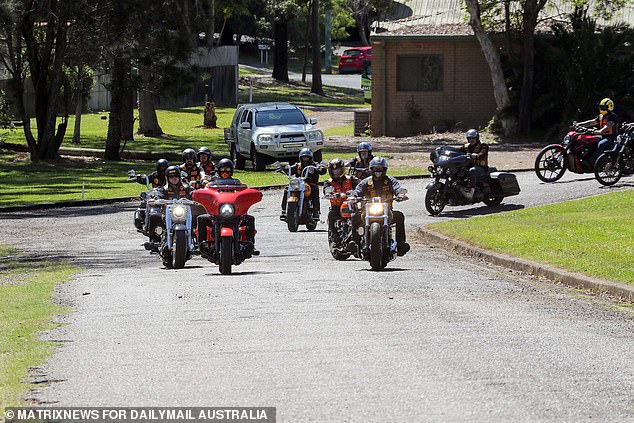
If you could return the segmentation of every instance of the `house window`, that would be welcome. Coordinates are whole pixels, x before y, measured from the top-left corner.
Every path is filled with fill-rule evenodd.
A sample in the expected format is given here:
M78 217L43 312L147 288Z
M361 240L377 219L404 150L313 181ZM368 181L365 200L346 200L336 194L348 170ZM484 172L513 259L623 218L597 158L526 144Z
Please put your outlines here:
M443 87L443 55L421 55L411 56L397 56L397 78L398 76L397 87L398 91L442 91Z

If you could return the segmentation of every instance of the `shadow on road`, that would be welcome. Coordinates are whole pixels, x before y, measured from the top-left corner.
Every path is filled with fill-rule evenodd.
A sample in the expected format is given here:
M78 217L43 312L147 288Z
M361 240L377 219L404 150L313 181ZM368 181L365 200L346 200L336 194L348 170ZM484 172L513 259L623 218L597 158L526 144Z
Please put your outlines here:
M116 205L111 205L79 207L74 207L50 209L27 211L11 212L0 214L0 220L14 220L45 218L69 218L95 216L113 214L131 211L135 209L138 205L131 203L119 203Z
M466 209L460 210L443 212L441 215L444 217L463 218L468 218L476 216L481 216L499 213L502 212L517 210L525 208L525 206L520 204L504 204L499 206L493 207L486 206L482 206L470 209Z

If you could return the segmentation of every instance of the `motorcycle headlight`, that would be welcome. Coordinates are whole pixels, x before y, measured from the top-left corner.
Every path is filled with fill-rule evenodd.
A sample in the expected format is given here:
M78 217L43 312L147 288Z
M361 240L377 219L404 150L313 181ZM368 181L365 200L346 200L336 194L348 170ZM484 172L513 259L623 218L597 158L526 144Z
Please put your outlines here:
M570 143L571 138L570 135L566 135L563 140L563 145L566 146Z
M187 211L185 207L180 205L175 205L171 210L172 219L175 220L180 221L184 220L187 214Z
M374 204L369 207L369 214L372 215L383 215L384 208L383 204Z
M294 178L295 179L291 179L289 183L289 188L292 190L297 190L301 189L301 183L298 179Z
M235 209L233 205L227 203L220 206L219 211L219 212L221 216L226 218L231 217L235 214Z

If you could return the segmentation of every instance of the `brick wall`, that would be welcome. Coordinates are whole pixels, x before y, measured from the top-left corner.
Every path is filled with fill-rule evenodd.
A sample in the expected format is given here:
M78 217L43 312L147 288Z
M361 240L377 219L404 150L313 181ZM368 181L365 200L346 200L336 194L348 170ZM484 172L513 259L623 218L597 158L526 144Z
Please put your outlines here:
M441 131L455 128L462 130L472 127L485 127L496 109L489 69L476 39L473 37L465 40L427 41L382 40L373 42L372 87L372 132L377 135L402 136L420 132ZM438 54L443 56L443 91L417 92L413 91L405 92L397 90L397 55ZM422 112L420 119L413 120L407 110L413 106ZM381 97L385 91L386 102Z

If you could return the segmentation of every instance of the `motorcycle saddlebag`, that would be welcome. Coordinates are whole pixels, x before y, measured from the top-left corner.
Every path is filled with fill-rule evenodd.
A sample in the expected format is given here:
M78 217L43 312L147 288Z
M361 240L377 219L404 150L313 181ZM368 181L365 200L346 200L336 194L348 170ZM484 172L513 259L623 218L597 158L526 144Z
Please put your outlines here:
M515 175L511 173L507 172L494 172L490 174L491 183L495 191L501 192L505 196L509 196L518 195L520 192L520 188Z

